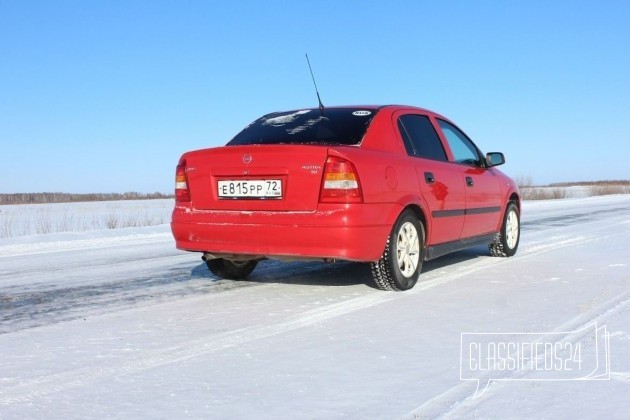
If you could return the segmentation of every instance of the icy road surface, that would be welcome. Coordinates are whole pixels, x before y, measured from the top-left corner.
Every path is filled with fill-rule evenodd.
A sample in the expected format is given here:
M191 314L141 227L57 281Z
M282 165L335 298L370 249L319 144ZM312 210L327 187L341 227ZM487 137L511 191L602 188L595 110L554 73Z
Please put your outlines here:
M137 418L427 418L572 418L628 418L630 407L630 195L524 203L522 240L517 257L506 259L489 257L486 248L476 248L426 263L420 282L409 293L382 292L369 287L369 268L357 263L296 263L262 262L248 281L219 281L208 272L198 255L175 251L168 226L32 236L0 240L0 419ZM596 381L534 381L521 374L506 372L475 400L476 383L460 380L460 341L462 332L502 332L557 333L580 330L596 322L610 333L609 377Z

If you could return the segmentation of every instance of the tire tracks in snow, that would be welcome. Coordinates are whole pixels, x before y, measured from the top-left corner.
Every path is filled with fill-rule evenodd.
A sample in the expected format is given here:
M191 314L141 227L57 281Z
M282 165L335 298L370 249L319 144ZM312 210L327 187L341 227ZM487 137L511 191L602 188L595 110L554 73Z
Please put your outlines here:
M72 239L46 242L22 243L0 246L0 258L8 258L57 253L71 251L82 251L88 249L98 250L116 248L127 245L132 246L143 246L162 243L174 243L171 233L162 233L136 234L125 236L118 236L101 238L83 239Z
M472 400L477 386L469 381L462 381L453 387L430 399L412 411L401 417L405 419L444 418L465 418L473 415L474 409L495 392L490 386L479 399ZM576 332L583 330L595 323L600 323L614 316L618 313L630 307L630 291L609 300L585 313L572 318L546 333L560 333L567 332L566 336L577 337ZM538 242L533 242L528 245L525 253L520 253L510 259L502 259L498 263L504 263L537 256L556 249L574 246L580 246L607 240L614 237L627 236L627 232L621 232L605 235L596 234L602 227L596 227L588 232L588 236L573 237L564 235L555 236ZM516 377L521 374L515 371L513 374L507 373L499 377L495 374L492 379L506 379L512 377ZM611 372L611 376L618 380L627 381L627 375L623 373L617 373ZM490 374L479 377L479 382L484 383L491 379ZM541 336L531 341L542 340Z
M0 257L23 257L29 253L48 254L72 250L96 257L92 259L84 259L80 264L68 267L63 261L50 262L47 258L45 269L47 273L62 273L69 270L76 279L99 268L115 265L116 279L62 287L51 287L49 283L24 285L20 283L4 287L0 294L0 334L9 333L21 329L43 326L113 311L142 302L159 302L168 299L215 293L242 287L262 285L269 282L264 277L277 277L277 268L272 266L257 270L260 281L255 282L207 281L208 276L175 265L161 273L148 273L144 276L129 277L125 275L131 265L135 271L139 264L148 265L152 261L177 260L183 257L182 253L157 249L157 253L139 254L130 250L173 241L169 234L160 233L108 238L23 244L0 247ZM514 258L518 258L531 252L540 250L544 252L552 244L556 246L568 245L583 239L561 235L530 244ZM0 285L3 278L9 279L39 275L45 267L39 266L28 266L17 271L13 270L9 273L0 273ZM523 230L527 232L548 222L560 222L559 216L550 216L523 223ZM416 288L406 294L416 293L434 285L430 280L437 275L428 269L422 276ZM322 268L305 265L298 270L298 276L306 272L317 272ZM115 252L116 260L100 258L104 248ZM593 218L588 214L577 213L561 220L575 221L574 216ZM603 210L607 214L613 212L619 215L623 207ZM497 264L501 260L493 260L487 264ZM459 269L453 264L454 272Z
M603 208L598 210L585 212L586 211L575 211L571 213L564 213L561 215L545 215L541 217L535 217L531 219L525 219L521 224L522 230L546 230L557 227L566 227L570 225L577 225L581 223L596 221L612 216L630 216L630 207L626 204L615 204L607 208Z
M429 272L415 288L404 293L373 291L366 295L307 311L284 320L268 325L253 326L218 334L202 339L188 341L171 348L144 352L140 355L115 365L93 365L65 372L47 375L0 389L0 406L5 405L28 402L36 398L84 386L121 375L127 375L142 371L180 362L254 341L268 338L320 323L347 314L399 299L404 299L427 290L498 264L508 264L512 261L535 257L543 253L559 248L583 245L594 241L605 240L606 236L579 236L562 240L542 241L512 258L483 258L456 269L452 273L445 275L438 272ZM459 396L464 396L458 387L454 392Z
M405 419L454 418L470 418L477 406L490 398L495 392L492 387L488 387L480 397L473 399L475 392L476 385L468 381L463 381L429 400L403 417ZM574 339L581 338L591 332L587 329L595 323L600 324L624 310L630 309L630 291L607 301L585 314L578 315L544 334L552 333L563 334ZM492 372L484 375L478 377L480 385L492 380L514 379L524 377L528 372L516 371L511 371L500 374ZM611 373L611 377L616 375L625 378L624 373ZM531 341L536 342L542 340L543 334Z

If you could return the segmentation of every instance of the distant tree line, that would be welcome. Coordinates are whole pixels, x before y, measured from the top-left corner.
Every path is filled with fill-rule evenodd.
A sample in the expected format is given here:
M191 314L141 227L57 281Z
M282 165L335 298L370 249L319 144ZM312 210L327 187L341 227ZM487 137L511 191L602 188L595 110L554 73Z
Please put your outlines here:
M568 182L554 183L548 185L554 187L558 187L581 186L626 186L630 185L630 180L607 180L605 181L594 181L572 182Z
M562 182L552 183L547 185L537 184L534 183L532 176L528 175L521 175L513 178L519 187L519 188L542 187L574 187L578 186L585 187L607 187L612 186L616 187L621 186L630 186L630 180L608 180L590 181L568 182Z
M126 193L99 193L77 194L54 192L44 192L42 193L26 193L0 194L0 205L21 204L33 204L56 203L103 201L134 200L143 200L171 198L174 196L158 192L152 193L124 192Z

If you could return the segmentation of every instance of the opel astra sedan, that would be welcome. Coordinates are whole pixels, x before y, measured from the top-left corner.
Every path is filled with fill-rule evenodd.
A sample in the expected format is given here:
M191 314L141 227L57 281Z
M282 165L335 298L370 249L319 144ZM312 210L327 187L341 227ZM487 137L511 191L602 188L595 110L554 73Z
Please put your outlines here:
M171 225L177 248L200 253L213 274L223 278L238 279L247 277L262 259L294 260L353 261L370 263L375 284L381 289L402 291L412 288L418 280L423 262L468 247L486 243L494 256L510 257L517 251L520 234L520 195L515 182L496 168L506 161L502 153L482 153L466 134L449 119L425 109L408 106L388 105L302 109L265 115L247 126L224 146L188 152L182 156L176 169L176 202Z

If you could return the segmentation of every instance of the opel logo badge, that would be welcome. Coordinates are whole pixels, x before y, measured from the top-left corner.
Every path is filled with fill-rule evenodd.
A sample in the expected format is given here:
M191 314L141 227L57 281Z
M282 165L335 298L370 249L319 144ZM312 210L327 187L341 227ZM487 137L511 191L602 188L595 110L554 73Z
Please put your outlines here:
M251 163L253 159L251 155L247 154L246 153L243 157L243 161L246 165L247 164Z

